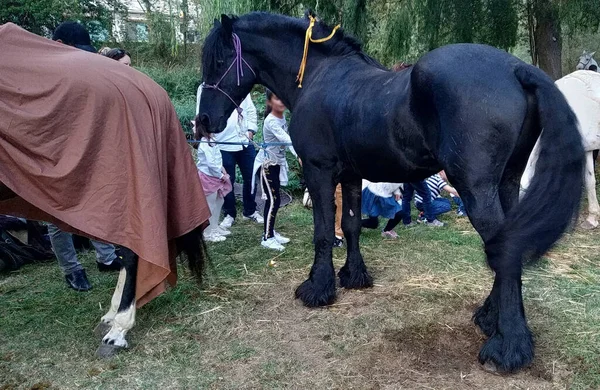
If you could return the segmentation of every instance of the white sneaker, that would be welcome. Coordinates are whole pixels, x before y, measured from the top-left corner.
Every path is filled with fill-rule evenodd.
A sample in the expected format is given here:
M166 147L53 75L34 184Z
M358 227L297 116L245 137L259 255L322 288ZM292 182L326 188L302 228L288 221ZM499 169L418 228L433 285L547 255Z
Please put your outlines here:
M219 226L222 228L227 229L231 228L231 227L234 222L234 218L228 215L227 214Z
M211 232L211 233L204 235L204 237L205 241L212 242L221 242L226 240L226 237L214 232Z
M225 237L231 235L231 231L230 231L226 229L221 226L217 226L217 228L215 229L218 234Z
M279 234L278 232L274 231L274 237L277 242L281 244L286 244L290 242L290 239Z
M278 242L274 237L265 240L264 237L262 241L261 240L261 245L266 248L271 249L273 249L278 251L282 251L286 248Z
M251 220L255 222L260 224L264 223L264 219L256 210L252 215L248 216L243 216L243 219L246 220Z

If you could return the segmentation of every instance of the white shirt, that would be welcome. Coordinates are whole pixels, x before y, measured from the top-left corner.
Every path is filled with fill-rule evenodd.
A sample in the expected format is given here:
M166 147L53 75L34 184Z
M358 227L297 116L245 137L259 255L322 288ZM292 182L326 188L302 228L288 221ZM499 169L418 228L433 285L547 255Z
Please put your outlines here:
M226 128L220 133L214 135L214 140L218 142L239 142L248 143L249 141L247 134L248 131L256 132L258 128L257 123L257 111L251 99L250 94L241 102L240 107L242 110L242 120L238 121L239 116L236 109L233 112L227 122ZM226 145L220 144L220 150L231 152L241 151L246 146L238 145ZM196 116L199 112L199 107L202 90L202 85L200 85L197 91Z
M368 188L370 192L377 196L384 197L390 197L401 194L401 190L400 189L402 185L401 183L374 182L371 182L363 178L362 183L362 189Z
M198 157L197 166L198 170L209 176L217 177L219 179L223 177L222 169L223 165L222 157L219 146L220 145L205 143L209 140L205 137L200 140L204 142L199 143L197 159Z
M265 119L263 129L263 137L265 143L292 143L291 139L288 133L288 126L285 118L279 118L271 114L269 114ZM297 157L297 154L292 146L276 145L272 145L265 148L266 154L269 162L284 166L286 162L285 152L287 147L293 155Z

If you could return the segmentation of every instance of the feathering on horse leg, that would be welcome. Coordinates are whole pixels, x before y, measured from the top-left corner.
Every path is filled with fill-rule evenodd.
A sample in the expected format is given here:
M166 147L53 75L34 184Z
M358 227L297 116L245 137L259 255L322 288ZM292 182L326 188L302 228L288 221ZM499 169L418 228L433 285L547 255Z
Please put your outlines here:
M468 216L475 229L480 235L485 243L491 239L497 231L498 226L502 224L504 220L504 216L499 195L490 200L484 188L480 191L474 191L463 188L461 180L456 180L455 184L467 211ZM483 333L489 336L495 332L497 327L498 313L498 286L495 282L491 291L484 304L475 311L473 317L474 323L479 326Z
M342 221L342 227L347 243L347 259L345 264L340 270L338 274L341 286L345 288L359 288L372 287L373 283L372 278L369 274L364 262L364 260L359 248L359 241L361 229L361 179L357 177L342 183L342 206L343 210Z
M127 248L123 248L123 263L124 267L120 273L119 280L123 274L126 281L124 281L120 300L117 311L112 321L111 328L104 337L100 346L97 351L97 355L101 357L108 357L114 355L119 349L128 347L126 336L129 330L133 328L135 322L136 306L136 301L135 297L136 291L136 283L138 263L138 259L137 255Z
M489 266L495 273L494 283L491 291L482 306L475 311L473 320L489 338L484 344L479 355L480 362L490 368L504 372L510 372L529 364L533 358L533 338L526 322L521 289L522 283L521 279L523 258L523 252L517 243L510 243L500 239L499 243L489 246L490 238L496 234L498 228L490 229L491 224L498 226L502 224L504 220L498 196L489 208L482 210L477 207L473 210L467 206L467 213L486 244L486 253ZM484 197L479 196L481 204L486 204ZM515 196L517 186L513 189Z
M514 206L518 191L518 183L515 179L504 190L505 194L490 193L489 188L495 187L492 182L482 188L474 185L477 176L472 174L457 177L451 167L448 174L464 202L468 216L474 227L481 236L485 244L488 264L495 273L495 278L492 290L482 306L475 311L473 320L489 338L484 344L479 355L480 362L490 368L505 372L513 371L530 363L533 358L533 339L526 322L521 290L521 281L523 254L522 247L516 242L511 242L496 236L506 219L500 197L505 197L504 207L508 207L511 202ZM465 185L464 177L470 177L469 185ZM502 175L497 172L495 181ZM493 240L494 246L489 245Z
M495 306L490 306L497 314L497 320L496 327L482 347L479 354L479 361L491 370L503 372L511 372L530 364L534 357L534 346L533 337L526 321L522 293L522 268L523 254L517 251L507 250L497 251L488 247L487 251L489 264L495 272L494 287L490 296L490 304Z
M116 315L117 315L119 306L121 302L124 288L126 280L126 271L123 266L120 271L116 287L112 297L109 311L102 317L100 322L94 331L96 335L102 338L108 333L112 326Z
M330 304L335 300L335 274L332 259L332 247L333 243L335 211L334 198L335 185L334 180L334 170L330 168L316 167L306 160L303 167L307 185L313 202L314 234L315 255L313 264L309 276L296 290L295 294L306 306L313 307L322 306Z

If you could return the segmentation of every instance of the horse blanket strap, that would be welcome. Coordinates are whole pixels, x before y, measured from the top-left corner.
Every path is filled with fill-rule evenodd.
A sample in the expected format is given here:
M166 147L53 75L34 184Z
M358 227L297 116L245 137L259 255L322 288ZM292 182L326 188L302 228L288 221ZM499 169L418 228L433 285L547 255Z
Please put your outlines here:
M139 256L136 287L136 303L141 306L165 290L167 281L172 284L176 282L175 239L204 224L210 215L200 180L177 115L167 93L157 84L141 72L96 54L90 53L32 34L8 22L0 28L0 182L17 195L0 201L0 213L51 222L68 231L129 248Z

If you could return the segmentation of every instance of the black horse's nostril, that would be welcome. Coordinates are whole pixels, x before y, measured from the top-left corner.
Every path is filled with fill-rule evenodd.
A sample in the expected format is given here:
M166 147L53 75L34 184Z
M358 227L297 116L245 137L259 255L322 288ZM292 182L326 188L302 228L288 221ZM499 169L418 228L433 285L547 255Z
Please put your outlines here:
M200 124L206 128L208 128L210 125L210 119L208 115L206 114L202 114L200 117Z

